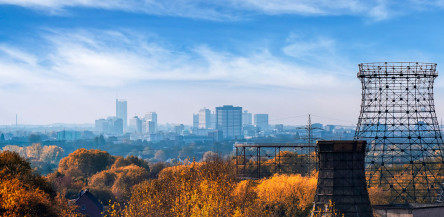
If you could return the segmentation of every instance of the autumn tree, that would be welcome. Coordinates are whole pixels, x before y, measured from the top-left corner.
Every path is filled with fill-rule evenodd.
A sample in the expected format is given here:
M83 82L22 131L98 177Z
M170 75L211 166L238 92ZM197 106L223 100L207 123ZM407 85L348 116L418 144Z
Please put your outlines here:
M111 156L108 152L99 150L87 150L83 148L75 151L64 158L60 160L58 171L61 173L75 177L88 177L100 171L108 169L112 166L115 160L115 157Z
M103 196L109 197L111 192L118 201L123 201L128 200L131 195L131 188L135 185L141 183L149 178L149 171L141 167L134 164L130 165L116 168L114 167L108 170L102 171L92 176L90 179L89 185L92 190L91 192L100 191ZM107 203L106 199L114 200L114 198L102 198L98 197L102 202Z
M53 145L49 146L43 146L40 157L40 160L47 163L52 164L58 164L58 163L63 155L64 153L64 152L63 148Z
M154 159L158 160L159 161L165 161L166 159L166 155L164 151L163 150L159 150L157 151L156 151L154 155Z
M268 179L243 181L237 182L234 165L231 161L215 157L214 159L198 163L193 162L186 165L180 165L166 168L161 171L157 179L148 180L135 186L128 204L115 203L110 206L107 216L271 216L307 216L311 209L317 182L316 174L305 177L297 174L289 175L276 175Z
M257 202L261 203L266 210L278 216L307 216L311 209L316 189L317 180L317 176L303 177L299 174L287 175L275 175L268 179L264 179L257 185L256 192L258 197Z
M113 165L112 164L112 168L116 168L121 167L132 165L132 164L143 168L147 171L149 172L150 170L148 162L142 159L135 156L130 155L125 158L121 157L116 157L116 159Z
M22 147L15 145L7 145L2 148L3 152L4 151L16 152L17 153L22 157L27 158L26 149L26 147Z
M68 207L67 201L61 197L57 197L56 193L48 182L42 177L34 173L29 162L24 159L16 152L4 151L0 153L0 216L46 216L50 217L55 216L63 216L70 215L74 216L73 212L75 207Z

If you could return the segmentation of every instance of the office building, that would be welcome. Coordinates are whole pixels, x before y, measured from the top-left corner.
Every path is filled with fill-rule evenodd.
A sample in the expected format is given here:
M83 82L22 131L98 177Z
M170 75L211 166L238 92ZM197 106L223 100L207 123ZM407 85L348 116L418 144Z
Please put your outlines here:
M213 112L211 114L211 129L216 129L216 114L217 113Z
M185 131L185 126L182 124L176 126L175 125L174 130L177 135L183 135L184 129Z
M192 129L193 133L197 132L197 131L199 127L199 114L193 114L193 125Z
M224 139L237 139L242 138L242 107L235 107L231 105L225 105L221 107L216 107L216 126L218 130L222 131Z
M282 124L276 124L275 127L276 131L281 132L285 131L284 130L284 125Z
M123 129L127 130L127 101L125 100L120 99L116 99L116 116L117 118L122 119L123 123Z
M129 120L129 124L128 131L132 133L136 133L138 134L142 133L142 120L137 116L135 116Z
M252 113L249 113L246 109L244 112L243 110L242 117L242 122L243 126L250 125L252 125Z
M146 132L152 134L156 132L157 130L157 113L155 112L150 112L146 113L144 119L145 125L146 129L145 127Z
M108 131L108 122L107 120L102 118L102 119L95 120L95 131L99 133L103 133Z
M102 133L118 135L123 133L123 120L119 118L112 116L114 117L109 117L106 119L99 119L95 121L95 131L98 133Z
M69 131L64 130L62 131L57 132L57 140L62 141L73 141L81 139L81 132L77 131L73 131L67 130Z
M268 114L255 114L254 117L254 121L255 125L258 129L263 131L268 130L268 124L269 126L268 119Z
M146 122L146 131L147 129L146 133L149 134L155 134L157 129L156 122L148 120Z
M198 120L199 124L199 128L203 129L207 129L211 128L211 113L209 109L204 108L200 110L199 111L198 116L199 114Z
M109 117L107 118L108 124L108 132L106 133L117 135L123 134L123 120L121 118L113 117Z
M145 121L150 120L148 121L152 121L156 123L157 123L157 113L155 112L147 112L145 115Z

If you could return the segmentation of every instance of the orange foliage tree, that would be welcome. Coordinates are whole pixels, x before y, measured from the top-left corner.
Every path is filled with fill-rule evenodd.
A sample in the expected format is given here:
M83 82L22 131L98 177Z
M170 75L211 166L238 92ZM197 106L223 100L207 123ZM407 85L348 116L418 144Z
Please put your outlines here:
M106 151L96 150L87 150L83 148L78 149L64 158L60 160L58 171L61 173L75 177L88 177L100 171L108 169L114 164L115 158Z
M134 187L132 195L127 204L115 203L110 206L107 216L305 216L311 207L316 186L316 177L303 177L299 175L276 175L269 179L244 181L238 182L236 178L234 166L232 162L218 158L214 158L210 161L170 167L162 170L157 179L146 181Z
M66 215L76 216L73 212L75 207L69 207L67 201L61 197L56 195L50 184L42 177L40 175L34 174L29 162L24 159L16 152L4 151L0 153L0 216L68 216Z
M147 162L134 156L129 156L125 158L118 156L111 156L107 151L79 149L61 160L57 171L49 175L48 178L56 189L66 197L74 199L82 189L89 188L90 192L98 198L104 205L108 205L109 201L124 201L129 200L132 186L149 179L149 173L150 169Z

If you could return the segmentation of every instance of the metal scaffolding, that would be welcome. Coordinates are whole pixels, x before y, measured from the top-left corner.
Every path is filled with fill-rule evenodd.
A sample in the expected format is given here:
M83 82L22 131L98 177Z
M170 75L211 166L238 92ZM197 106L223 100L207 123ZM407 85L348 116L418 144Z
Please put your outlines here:
M296 173L304 175L311 175L316 169L316 146L309 144L272 143L239 143L235 144L236 154L236 171L239 179L259 179L270 176L276 173L283 174L283 173L292 174Z
M359 72L357 76L362 82L362 105L355 136L355 140L367 140L369 146L366 161L366 168L368 187L378 187L389 193L391 203L431 203L439 200L438 195L443 187L443 142L435 112L433 93L433 81L438 76L435 63L426 63L404 62L386 63L367 63L359 64Z
M313 130L318 130L318 128L313 128L311 122L311 117L309 113L308 118L308 124L305 126L297 128L306 130L307 134L306 138L302 138L308 142L306 143L235 143L236 155L236 172L239 179L259 179L270 176L276 173L281 174L300 174L306 176L312 175L314 171L317 171L316 144L314 144Z

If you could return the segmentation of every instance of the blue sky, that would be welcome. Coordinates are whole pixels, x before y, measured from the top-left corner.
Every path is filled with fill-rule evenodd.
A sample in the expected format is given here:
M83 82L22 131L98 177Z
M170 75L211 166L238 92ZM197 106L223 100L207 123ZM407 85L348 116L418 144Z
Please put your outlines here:
M360 103L360 81L356 78L357 64L363 62L394 61L437 62L439 71L443 66L444 1L406 0L402 1L318 0L237 0L215 1L189 0L162 1L150 0L120 0L106 1L84 0L0 0L0 100L0 125L13 123L18 112L20 122L25 124L74 123L91 123L98 118L114 115L114 97L127 99L129 116L150 111L158 111L160 123L192 123L192 113L203 107L212 108L225 104L239 105L254 113L270 113L270 123L303 124L306 119L290 117L311 113L317 115L314 121L352 125L357 121ZM435 98L439 118L444 115L444 81L442 76L437 78Z

